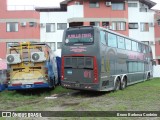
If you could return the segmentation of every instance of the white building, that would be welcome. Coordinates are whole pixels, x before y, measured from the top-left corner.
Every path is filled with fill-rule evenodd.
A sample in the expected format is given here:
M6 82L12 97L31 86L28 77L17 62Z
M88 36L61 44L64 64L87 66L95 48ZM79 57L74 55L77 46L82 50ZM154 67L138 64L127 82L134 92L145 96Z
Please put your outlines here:
M68 21L70 18L81 17L83 18L83 6L81 5L74 5L68 6L65 4L64 6L62 3L61 8L36 8L37 11L40 11L40 38L41 42L48 42L48 43L57 56L61 56L61 45L63 34L64 29L68 28L69 27L69 23Z
M149 8L152 7L154 3L148 0L144 0L143 3L141 1L143 0L129 0L128 3L128 15L129 31L129 37L133 38L137 40L145 42L146 44L150 44L152 48L153 54L153 59L155 59L155 40L154 23L154 16L155 12Z
M49 44L55 52L56 55L61 56L61 45L63 34L63 30L67 28L68 27L73 26L78 23L81 25L80 20L78 19L83 19L88 20L87 23L91 19L85 19L84 14L87 6L83 6L87 4L77 2L75 2L80 0L78 0L66 0L60 3L61 7L59 8L35 8L37 9L35 10L40 12L40 21L41 25L40 36L40 40L43 42L50 42ZM152 48L154 59L155 57L155 47L154 43L155 39L154 30L154 11L149 8L154 7L155 3L149 0L127 0L127 3L125 0L123 1L126 5L128 2L128 20L125 25L130 27L126 27L126 31L128 31L130 37L137 40L145 42L148 44L152 44ZM72 1L72 4L67 5L67 3ZM96 8L100 10L100 7ZM84 24L82 23L82 25L86 25ZM107 6L106 9L108 9Z

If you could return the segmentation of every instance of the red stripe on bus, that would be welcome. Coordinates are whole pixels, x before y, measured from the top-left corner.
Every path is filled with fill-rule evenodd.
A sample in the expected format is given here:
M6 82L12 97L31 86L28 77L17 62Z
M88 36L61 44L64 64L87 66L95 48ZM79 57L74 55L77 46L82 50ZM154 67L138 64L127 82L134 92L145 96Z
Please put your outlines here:
M34 82L34 84L44 84L44 82Z
M61 80L64 80L64 56L62 57L61 70Z
M21 86L23 84L21 83L15 83L17 84L12 84L12 86Z
M94 69L93 67L94 73L94 81L92 82L97 83L98 83L98 67L96 57L94 55L93 59Z

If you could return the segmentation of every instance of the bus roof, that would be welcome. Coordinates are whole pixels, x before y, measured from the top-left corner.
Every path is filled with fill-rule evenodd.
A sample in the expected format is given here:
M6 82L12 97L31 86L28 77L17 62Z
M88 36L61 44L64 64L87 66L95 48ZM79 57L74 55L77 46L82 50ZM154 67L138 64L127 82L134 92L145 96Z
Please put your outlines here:
M21 45L22 44L22 46L27 46L28 44L28 42L26 43L15 43L8 46L13 47L17 47ZM29 45L47 45L48 46L45 42L30 42Z

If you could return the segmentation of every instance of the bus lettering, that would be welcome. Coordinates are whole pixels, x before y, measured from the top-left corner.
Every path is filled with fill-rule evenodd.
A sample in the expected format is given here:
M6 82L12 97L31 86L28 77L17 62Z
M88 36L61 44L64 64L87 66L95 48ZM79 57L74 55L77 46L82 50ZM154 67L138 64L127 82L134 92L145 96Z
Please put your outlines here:
M84 71L84 77L87 78L91 78L91 71Z

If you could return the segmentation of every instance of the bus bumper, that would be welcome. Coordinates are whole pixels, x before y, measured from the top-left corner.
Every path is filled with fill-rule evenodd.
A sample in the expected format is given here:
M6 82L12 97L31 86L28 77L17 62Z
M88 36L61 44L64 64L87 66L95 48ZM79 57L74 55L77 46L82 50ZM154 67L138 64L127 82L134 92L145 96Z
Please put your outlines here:
M44 88L49 88L49 84L47 83L43 83L45 84L28 84L17 86L8 86L8 90L20 90L31 89Z
M79 83L73 82L61 81L61 83L62 87L72 89L78 90L82 90L95 91L100 91L99 88L99 84L89 83Z
M1 84L0 85L0 92L4 90L5 90L6 86L7 85Z

